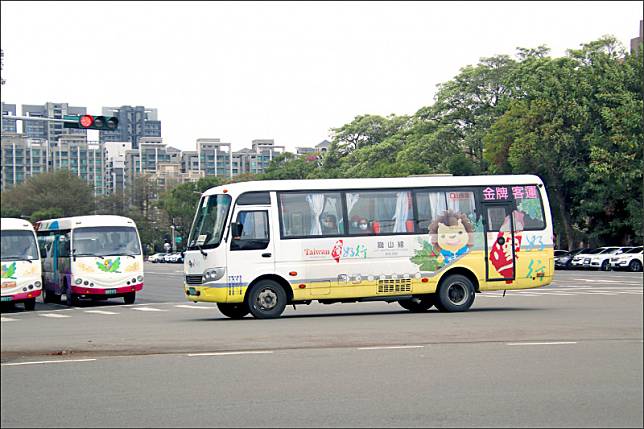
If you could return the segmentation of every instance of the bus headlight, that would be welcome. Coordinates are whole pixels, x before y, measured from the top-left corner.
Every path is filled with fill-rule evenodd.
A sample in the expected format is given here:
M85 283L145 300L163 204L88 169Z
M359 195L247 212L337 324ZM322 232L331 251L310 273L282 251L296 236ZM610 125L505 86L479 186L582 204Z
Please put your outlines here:
M36 288L40 288L41 287L41 283L40 281L36 281L34 284L34 285Z
M219 268L210 269L205 271L204 274L204 280L207 281L214 281L218 280L222 278L225 272L225 268L223 267L217 267Z
M137 278L137 281L142 282L144 277L141 275L140 274Z
M79 285L82 284L83 280L81 278L77 278L75 281L75 284Z

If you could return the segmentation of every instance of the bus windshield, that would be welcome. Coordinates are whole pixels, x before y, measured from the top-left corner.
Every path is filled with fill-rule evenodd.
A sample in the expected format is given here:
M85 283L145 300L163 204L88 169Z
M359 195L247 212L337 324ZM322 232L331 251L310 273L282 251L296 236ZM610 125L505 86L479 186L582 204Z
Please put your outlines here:
M228 213L232 198L228 195L210 195L202 197L195 220L190 233L188 244L188 249L207 248L213 248L218 246L222 238L224 224Z
M97 257L106 256L132 256L141 254L141 250L136 229L135 227L106 226L104 227L85 227L75 229L73 235L73 248L74 256L93 256Z
M23 230L2 230L0 241L1 243L1 252L0 256L2 260L36 260L39 258L38 251L38 247L35 240L34 235L31 231Z

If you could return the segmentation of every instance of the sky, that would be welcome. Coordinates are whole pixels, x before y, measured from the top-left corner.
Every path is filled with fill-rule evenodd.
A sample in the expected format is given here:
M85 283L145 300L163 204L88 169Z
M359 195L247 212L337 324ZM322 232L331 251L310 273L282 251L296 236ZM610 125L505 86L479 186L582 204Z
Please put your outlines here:
M638 36L643 2L326 2L51 2L1 1L1 46L4 52L2 102L19 105L58 102L87 107L89 114L100 114L103 106L139 105L158 109L164 143L182 150L194 150L197 138L218 138L231 144L234 151L251 146L252 139L271 139L293 153L298 146L311 147L331 137L330 130L348 123L360 115L410 115L434 102L437 85L455 77L463 66L476 64L480 58L503 54L514 56L518 47L532 48L545 44L556 57L607 34L615 36L628 49L631 39ZM89 139L98 139L97 131L90 131Z

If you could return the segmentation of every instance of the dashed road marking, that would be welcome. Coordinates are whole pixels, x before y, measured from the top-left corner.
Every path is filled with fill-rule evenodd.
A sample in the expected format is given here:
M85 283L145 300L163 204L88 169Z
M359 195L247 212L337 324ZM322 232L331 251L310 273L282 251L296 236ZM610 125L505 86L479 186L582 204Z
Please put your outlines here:
M74 360L64 360L42 361L28 362L12 363L2 364L2 366L13 366L32 365L39 364L60 363L64 363L83 362L96 361L96 359L76 359Z
M42 317L55 318L68 318L72 316L64 314L49 313L45 313L44 314L40 314L38 315Z
M236 352L213 352L199 353L187 354L188 357L211 356L220 356L235 355L258 354L272 354L274 351L238 351Z
M167 310L150 307L139 307L137 308L132 308L132 310L141 311L145 311L160 312L169 311Z
M0 317L0 322L9 322L16 321L19 319L16 319L8 317Z
M211 310L214 308L212 307L197 306L191 305L176 305L173 307L180 308L196 309L203 310Z
M357 349L359 350L374 350L393 349L407 349L424 348L424 346L422 345L406 345L404 346L385 346L363 347Z
M98 310L86 310L85 313L97 314L108 315L115 315L120 314L120 313L108 311Z
M533 345L562 345L573 344L577 344L577 342L571 342L530 342L510 343L506 343L506 345L511 346Z

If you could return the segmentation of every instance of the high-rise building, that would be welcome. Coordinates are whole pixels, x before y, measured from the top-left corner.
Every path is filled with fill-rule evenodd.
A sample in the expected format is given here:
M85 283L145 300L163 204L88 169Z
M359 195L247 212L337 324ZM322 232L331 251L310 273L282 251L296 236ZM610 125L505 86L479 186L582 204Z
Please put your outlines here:
M181 169L181 150L164 144L161 137L144 137L139 140L139 146L125 151L125 187L129 186L133 181L136 176L148 174L156 174L161 163L169 163L178 164Z
M15 134L3 133L1 137L0 146L0 190L4 191L20 184L32 176L45 172L49 170L49 157L48 142L45 140L27 138L24 134Z
M119 107L102 107L102 114L105 116L116 116L120 122L116 131L99 131L99 139L101 143L113 141L122 142L128 141L132 143L132 149L138 149L140 140L145 137L161 137L161 122L157 117L157 109L147 108L143 106L123 106Z
M87 136L87 130L81 129L64 128L62 122L34 121L24 120L22 125L23 127L22 131L28 138L32 138L48 140L51 146L57 144L59 138L63 135L74 135ZM58 103L48 102L43 105L22 105L22 116L62 119L66 115L83 115L87 113L85 107L77 107L71 106L67 103Z
M252 141L252 149L246 148L233 153L233 160L232 165L233 175L246 174L259 174L264 172L274 157L285 152L285 146L276 146L273 139L258 139Z
M126 187L125 174L125 163L127 151L131 150L131 142L107 142L103 144L106 150L106 186L110 192L107 193L119 192L117 191L124 192Z
M232 144L221 142L219 138L201 138L197 140L197 149L198 171L202 171L207 176L216 176L228 178L232 178L235 174L232 156L231 158L232 148Z
M97 142L88 142L86 136L72 135L64 135L59 138L57 146L51 146L51 164L54 170L61 169L65 169L81 178L94 187L94 195L107 195L109 192L109 187L105 184L107 159L105 147Z
M17 121L8 119L2 118L2 127L1 129L2 133L17 133ZM16 104L7 104L2 101L1 106L2 115L8 115L15 116L17 115L16 110Z

